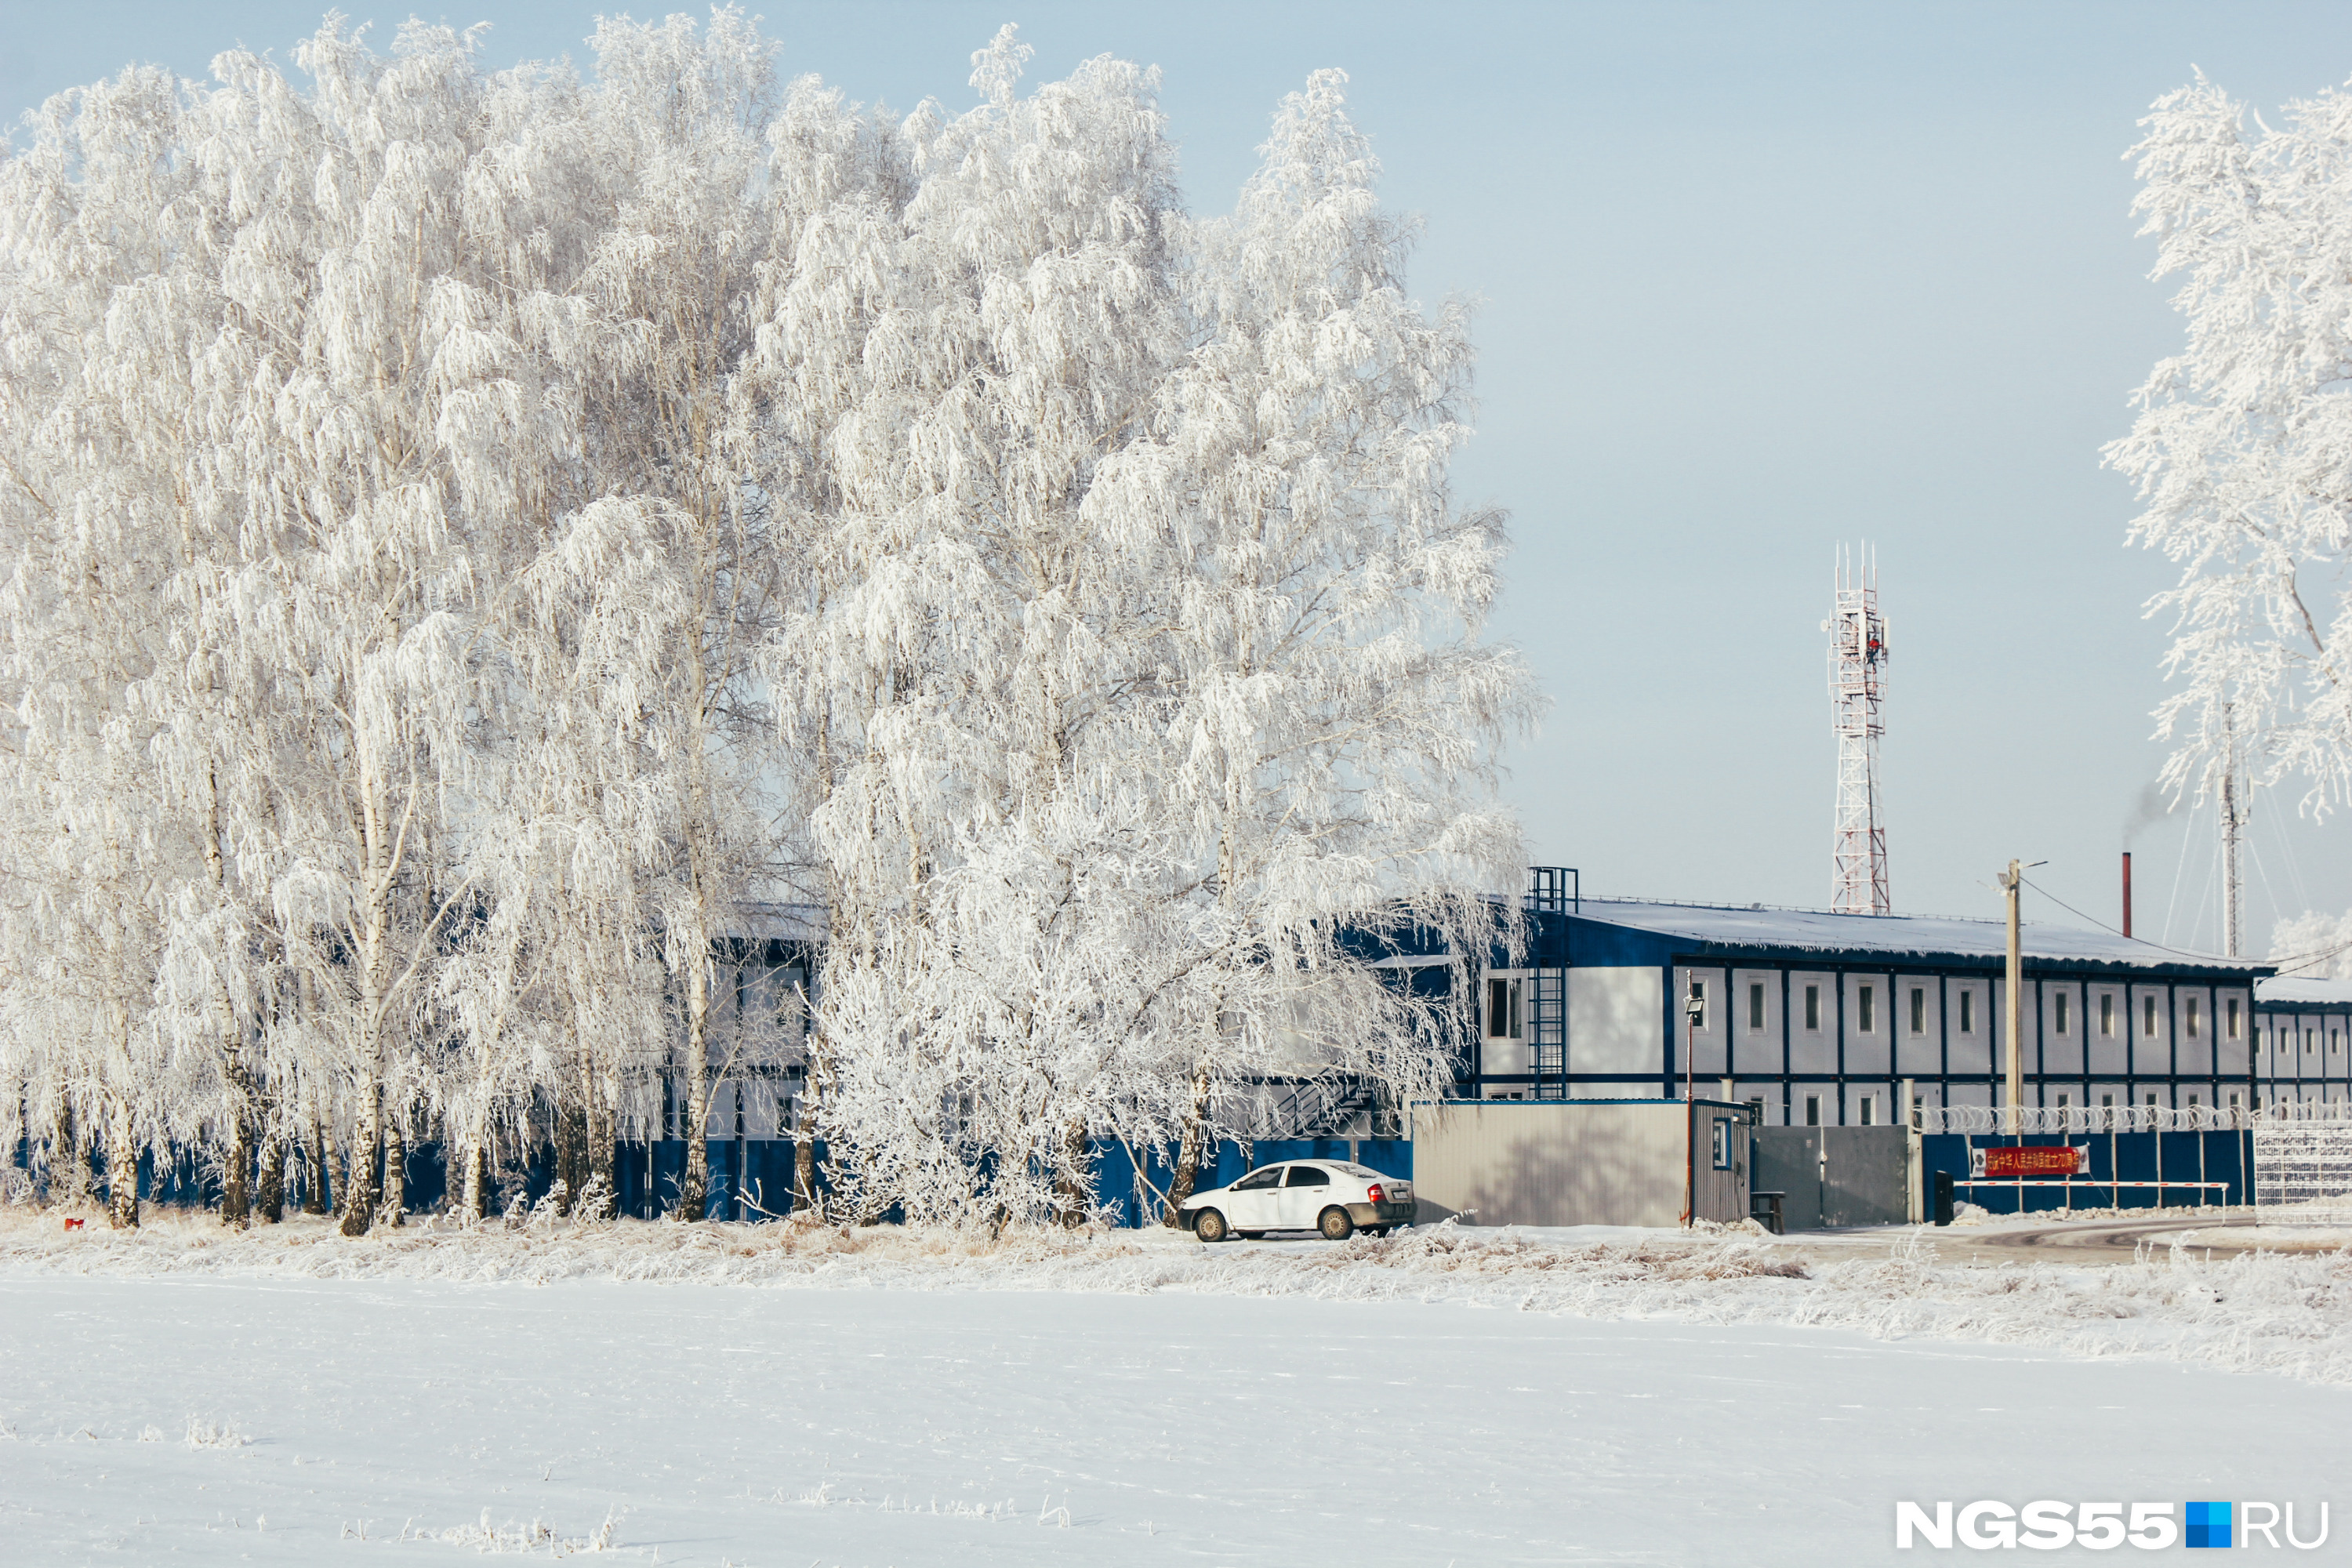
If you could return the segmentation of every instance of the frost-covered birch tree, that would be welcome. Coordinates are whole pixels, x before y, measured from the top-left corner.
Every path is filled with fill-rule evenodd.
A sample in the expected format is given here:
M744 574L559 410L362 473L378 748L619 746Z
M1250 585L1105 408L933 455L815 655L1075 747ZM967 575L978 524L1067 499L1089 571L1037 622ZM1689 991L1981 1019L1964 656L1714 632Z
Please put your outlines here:
M777 91L774 47L734 9L598 26L591 77L545 66L483 72L472 36L411 23L380 56L334 19L294 55L307 83L233 50L205 86L146 71L53 102L0 175L0 611L6 631L0 1058L70 1183L94 1137L111 1173L198 1150L221 1169L225 1219L278 1215L291 1155L353 1236L402 1216L407 1146L441 1144L460 1214L485 1215L501 1152L553 1142L561 1205L610 1213L614 1143L675 1086L686 1158L676 1213L704 1214L713 1085L780 1058L809 999L742 972L742 932L761 900L820 902L824 945L800 1121L801 1196L815 1198L814 1134L852 1210L992 1225L1087 1218L1103 1142L1182 1142L1181 1183L1265 1079L1426 1091L1448 1070L1443 1005L1390 986L1368 955L1390 931L1433 927L1470 962L1516 879L1517 834L1490 801L1496 748L1532 708L1518 664L1479 640L1503 538L1496 515L1456 505L1444 477L1467 410L1471 353L1463 311L1423 312L1403 290L1407 226L1378 207L1373 163L1329 74L1288 102L1234 216L1202 224L1185 211L1153 72L1105 58L1025 94L1011 28L974 57L975 108L898 118L809 79Z
M2144 506L2130 536L2179 565L2179 582L2149 605L2174 621L2165 668L2179 686L2158 710L2160 734L2177 744L2163 776L2172 788L2205 792L2232 768L2263 785L2299 777L2307 786L2305 807L2321 814L2344 801L2352 776L2352 422L2346 388L2352 373L2352 97L2334 89L2289 106L2280 129L2247 127L2247 109L2202 77L2156 102L2135 152L2143 187L2134 205L2158 243L2157 276L2181 279L2173 301L2188 321L2185 350L2158 363L2137 395L2140 410L2130 434L2105 449L2107 463L2136 480Z

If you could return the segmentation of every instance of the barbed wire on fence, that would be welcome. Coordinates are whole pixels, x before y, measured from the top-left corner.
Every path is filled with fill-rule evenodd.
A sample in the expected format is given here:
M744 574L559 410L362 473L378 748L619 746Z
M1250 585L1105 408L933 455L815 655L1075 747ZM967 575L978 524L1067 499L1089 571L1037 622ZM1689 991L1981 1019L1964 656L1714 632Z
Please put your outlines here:
M2044 1134L2173 1131L2242 1131L2281 1126L2331 1123L2352 1125L2352 1100L2281 1102L2254 1111L2242 1107L2205 1106L2175 1109L2151 1106L1997 1108L1978 1106L1920 1107L1914 1113L1921 1133L1989 1134Z

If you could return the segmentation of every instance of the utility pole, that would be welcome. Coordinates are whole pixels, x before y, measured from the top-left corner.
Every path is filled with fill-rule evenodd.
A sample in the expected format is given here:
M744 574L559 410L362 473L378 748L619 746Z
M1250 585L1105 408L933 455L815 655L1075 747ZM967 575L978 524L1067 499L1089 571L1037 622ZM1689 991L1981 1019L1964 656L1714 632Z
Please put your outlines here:
M2240 867L2241 830L2247 818L2238 804L2233 756L2231 768L2222 776L2220 797L2223 846L2223 955L2235 959L2241 952L2241 884Z
M2222 918L2224 955L2234 959L2241 953L2241 833L2251 814L2239 803L2237 754L2232 706L2225 701L2221 712L2225 746L2224 764L2220 785L2220 811L2223 857L2223 904Z
M2006 1100L2011 1133L2021 1132L2021 1062L2022 1004L2020 897L2021 871L2019 860L2011 858L2006 874L1998 879L2006 894L2007 983Z
M1705 1005L1694 981L1692 993L1685 999L1685 1096L1686 1113L1685 1147L1686 1155L1685 1196L1683 1218L1685 1228L1693 1228L1695 1221L1696 1117L1694 1058L1696 1028Z

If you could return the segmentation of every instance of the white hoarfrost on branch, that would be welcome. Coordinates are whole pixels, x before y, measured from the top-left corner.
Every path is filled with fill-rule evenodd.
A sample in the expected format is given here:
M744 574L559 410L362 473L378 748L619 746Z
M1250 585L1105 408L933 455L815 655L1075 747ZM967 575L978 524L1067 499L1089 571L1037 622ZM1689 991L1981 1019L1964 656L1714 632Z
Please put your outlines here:
M2189 321L2185 352L2158 363L2137 396L2140 412L2129 435L2105 447L2106 463L2136 480L2144 507L2130 536L2179 565L2180 579L2149 607L2174 619L2166 669L2180 685L2158 711L2160 735L2176 743L2163 777L2171 789L2203 795L2231 772L2260 785L2301 780L2305 808L2318 815L2344 803L2352 785L2352 96L2334 89L2289 106L2281 129L2249 134L2246 109L2201 77L2157 102L2135 152L2143 188L2134 206L2158 244L2157 275L2182 279L2173 301Z
M806 79L780 86L774 46L727 7L708 21L600 22L593 66L481 69L475 36L411 22L381 57L335 19L294 54L307 84L234 50L205 85L144 69L50 100L0 170L0 608L5 626L0 1058L53 1196L86 1196L95 1163L120 1225L137 1221L136 1166L209 1170L232 1225L336 1194L347 1235L402 1219L410 1149L438 1146L453 1210L478 1217L541 1151L552 1152L559 1205L610 1213L624 1141L683 1139L671 1212L703 1217L722 1085L783 1085L801 1202L990 1227L1089 1217L1099 1150L1172 1146L1180 1197L1214 1137L1244 1134L1263 1086L1398 1100L1449 1083L1467 985L1411 987L1370 961L1401 935L1475 963L1510 928L1520 841L1493 796L1499 750L1538 707L1517 655L1481 639L1505 545L1500 515L1457 503L1446 473L1469 416L1472 352L1463 308L1424 313L1404 289L1411 227L1378 205L1375 164L1330 71L1288 100L1231 216L1187 213L1152 70L1103 58L1023 95L1024 47L1009 26L974 58L975 107L897 116ZM760 911L785 904L819 952L805 984L765 974Z

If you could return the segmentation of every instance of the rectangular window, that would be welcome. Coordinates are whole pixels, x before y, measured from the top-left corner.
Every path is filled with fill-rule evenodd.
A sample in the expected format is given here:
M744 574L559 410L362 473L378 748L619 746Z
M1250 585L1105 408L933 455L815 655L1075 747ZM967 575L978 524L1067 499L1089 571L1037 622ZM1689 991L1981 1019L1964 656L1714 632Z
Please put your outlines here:
M1491 978L1488 983L1486 1032L1489 1039L1517 1039L1523 1037L1522 1001L1522 982L1517 979Z
M1706 1030L1707 1026L1706 1009L1706 987L1704 980L1693 979L1689 983L1688 992L1690 999L1697 1005L1692 1026L1696 1030Z
M2188 1103L2189 1108L2193 1110L2199 1107L2200 1103L2200 1096L2194 1092L2189 1095Z
M2200 999L2194 995L2184 999L2184 1018L2186 1037L2192 1039L2200 1037Z
M1873 1033L1874 1028L1874 986L1865 984L1859 986L1857 997L1859 1031L1864 1034Z
M2234 997L2228 999L2226 1006L2226 1034L2228 1038L2233 1040L2240 1037L2240 1000Z
M1807 985L1805 989L1805 1026L1808 1030L1818 1031L1821 1026L1820 989L1818 985Z
M2103 1037L2112 1037L2115 1034L2115 996L2111 994L2102 994L2100 997L2100 1020L2099 1032Z
M2104 1094L2101 1099L2101 1109L2105 1110L2113 1110L2115 1103L2115 1097L2111 1094Z
M1765 987L1762 983L1751 983L1749 989L1749 1016L1751 1031L1761 1032L1765 1028L1766 1012Z
M1859 1118L1859 1124L1864 1126L1875 1125L1875 1095L1864 1095L1860 1098L1858 1105Z
M1807 1096L1804 1102L1805 1108L1805 1126L1819 1126L1821 1119L1821 1100L1819 1096Z
M2306 1053L2310 1053L2314 1049L2315 1036L2315 1030L2304 1030L2304 1048Z
M2057 1108L2063 1111L2071 1107L2071 1095L2062 1091L2057 1097Z
M1727 1119L1717 1118L1711 1120L1712 1134L1712 1167L1719 1171L1728 1171L1732 1165L1732 1124Z
M2336 1054L2340 1052L2340 1042L2338 1031L2332 1029L2328 1032L2330 1054Z
M2152 1109L2158 1106L2158 1095L2150 1091L2146 1097L2146 1103L2147 1107Z
M1910 1032L1916 1036L1923 1035L1925 1031L1925 988L1914 986L1910 994Z
M1962 990L1959 999L1959 1015L1958 1030L1962 1035L1973 1034L1974 1013L1972 991Z
M2143 1032L2146 1037L2154 1037L2158 1033L2158 1001L2153 994L2144 995L2143 1020Z
M2070 993L2061 989L2054 996L2054 1018L2055 1033L2063 1037L2069 1030Z

